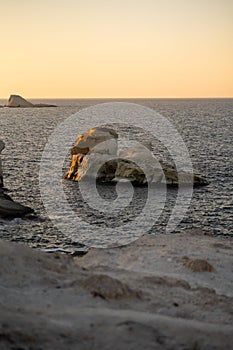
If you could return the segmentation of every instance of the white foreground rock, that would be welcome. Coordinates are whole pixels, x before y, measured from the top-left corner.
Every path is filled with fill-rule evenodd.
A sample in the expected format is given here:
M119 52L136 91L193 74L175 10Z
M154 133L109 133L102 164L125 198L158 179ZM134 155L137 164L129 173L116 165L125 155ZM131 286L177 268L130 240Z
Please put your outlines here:
M233 318L232 308L233 296L232 268L233 264L232 239L205 236L202 232L193 231L180 234L145 236L127 246L109 249L91 249L88 254L81 258L74 258L58 253L48 254L17 244L0 241L0 348L5 350L16 349L28 349L110 350L158 350L182 349L219 350L231 349L233 341L233 334L232 330ZM198 259L207 260L216 272L195 272L185 266L191 258L193 262Z

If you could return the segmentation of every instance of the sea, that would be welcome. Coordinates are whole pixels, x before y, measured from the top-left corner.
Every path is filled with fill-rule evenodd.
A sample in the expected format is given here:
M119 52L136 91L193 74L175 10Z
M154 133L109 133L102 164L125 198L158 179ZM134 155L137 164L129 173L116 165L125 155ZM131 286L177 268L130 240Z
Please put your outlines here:
M69 234L69 226L65 233L58 228L47 212L42 199L39 182L39 175L41 159L45 147L55 128L63 122L70 116L85 108L104 103L126 102L149 107L169 120L181 136L189 152L195 174L202 176L210 182L208 186L194 188L192 198L187 211L182 220L172 233L185 232L189 230L202 231L207 234L222 235L227 238L233 235L233 152L233 99L58 99L40 100L29 100L34 103L43 103L56 104L57 108L0 108L0 139L4 141L6 146L1 156L4 173L4 187L8 189L8 194L15 200L34 209L35 214L25 218L0 221L0 238L10 241L23 242L32 247L49 251L62 250L66 252L77 252L86 247L78 239ZM148 194L148 187L135 187L133 198L129 206L118 215L109 215L93 210L87 206L78 189L79 184L62 178L69 166L70 156L68 151L62 169L61 180L65 195L72 208L78 209L70 213L69 221L72 222L74 215L81 215L83 220L98 228L95 235L109 227L116 227L129 221L133 221L142 210L146 202ZM150 230L149 234L166 234L166 227L177 197L177 188L167 188L166 203L160 216ZM98 185L99 195L110 202L116 199L116 186ZM164 162L172 162L166 149L155 144L153 148ZM62 220L67 213L58 212L58 220ZM99 126L98 114L93 122L93 127ZM138 138L141 143L146 136L139 132ZM53 177L52 169L48 169L48 176ZM0 105L6 104L6 100L0 100ZM138 132L132 129L132 135ZM86 235L88 244L88 229ZM153 128L157 128L152 121ZM77 233L80 228L76 226ZM132 236L135 234L132 228Z

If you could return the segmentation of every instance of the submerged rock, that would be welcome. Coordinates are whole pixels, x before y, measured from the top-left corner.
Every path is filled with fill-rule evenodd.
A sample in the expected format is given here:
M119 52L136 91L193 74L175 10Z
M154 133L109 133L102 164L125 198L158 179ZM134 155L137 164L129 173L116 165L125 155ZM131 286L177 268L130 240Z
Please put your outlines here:
M119 181L125 182L129 181L136 185L145 185L148 183L166 184L170 186L177 186L179 183L184 184L194 184L194 186L199 186L208 185L208 182L200 176L183 171L179 171L179 180L177 170L171 166L158 162L151 152L150 146L147 141L145 146L138 144L132 149L118 153L117 141L118 137L117 133L111 129L98 127L91 129L84 134L79 136L74 146L71 150L71 161L69 169L65 176L65 178L75 181L91 178L95 178L97 181L115 183Z
M3 187L3 173L1 163L1 156L0 159L0 217L2 218L6 218L21 217L27 214L32 213L33 213L33 209L30 208L26 206L24 206L12 200L11 197L6 194ZM5 145L3 141L0 140L0 154L3 149L4 149Z
M10 95L10 98L9 96L7 107L17 108L18 107L28 108L29 107L56 107L55 105L47 104L42 104L44 103L38 104L33 104L25 99L19 95Z

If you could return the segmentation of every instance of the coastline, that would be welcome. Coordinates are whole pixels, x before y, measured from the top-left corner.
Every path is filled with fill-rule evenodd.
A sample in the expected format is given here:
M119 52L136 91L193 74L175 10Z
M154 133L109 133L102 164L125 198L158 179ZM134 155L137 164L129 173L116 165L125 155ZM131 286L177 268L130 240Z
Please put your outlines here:
M146 235L129 245L117 248L101 249L93 248L83 257L73 257L58 253L51 254L29 248L21 244L12 243L0 240L1 261L0 270L1 301L0 306L0 348L11 349L16 346L25 349L162 349L225 349L231 347L233 341L232 326L233 316L232 305L233 297L232 262L232 238L205 236L202 231L193 230L180 234L158 235ZM189 259L204 259L213 267L214 272L193 272L186 264Z

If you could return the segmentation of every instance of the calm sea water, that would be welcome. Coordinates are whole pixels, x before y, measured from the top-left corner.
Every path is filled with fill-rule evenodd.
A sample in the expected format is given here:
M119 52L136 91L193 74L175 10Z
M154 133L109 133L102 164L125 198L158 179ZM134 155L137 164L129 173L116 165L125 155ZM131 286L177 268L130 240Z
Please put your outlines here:
M195 189L189 210L176 231L191 229L201 229L216 234L233 235L233 212L232 208L233 194L232 160L233 124L233 99L138 99L126 101L144 105L153 109L169 119L175 126L185 142L190 154L195 172L205 177L210 182L209 186ZM63 100L42 100L46 102L56 104L59 108L23 109L14 109L0 108L0 138L5 142L6 147L2 154L4 171L5 187L9 189L9 193L15 200L32 207L37 214L34 218L16 219L9 222L5 221L0 221L0 237L12 241L22 241L34 247L75 249L79 247L78 242L72 241L68 234L64 235L58 231L48 217L41 200L38 177L41 155L49 136L57 125L68 117L82 108L112 100L70 100ZM79 194L76 183L64 180L63 184L65 192L69 201L87 221L104 228L109 225L116 226L123 222L134 218L142 209L147 197L147 188L135 188L134 199L128 209L119 217L107 218L88 209ZM177 189L169 189L165 208L160 219L151 230L151 234L163 233L171 211L174 205L177 193ZM102 196L110 200L115 198L116 194L114 187L106 186L100 186L99 190ZM68 157L64 164L64 172L69 164ZM167 155L161 147L162 159ZM0 105L7 102L0 100ZM93 127L98 125L98 119Z

